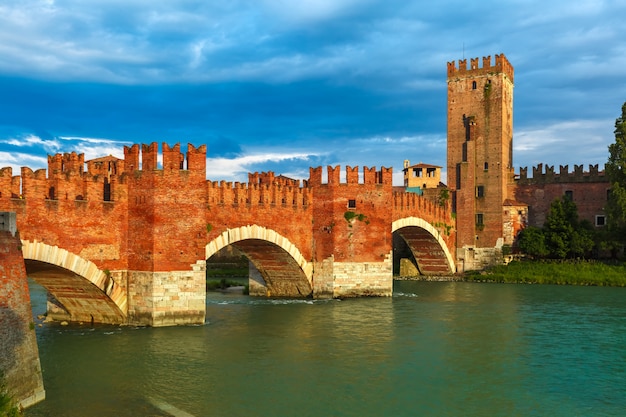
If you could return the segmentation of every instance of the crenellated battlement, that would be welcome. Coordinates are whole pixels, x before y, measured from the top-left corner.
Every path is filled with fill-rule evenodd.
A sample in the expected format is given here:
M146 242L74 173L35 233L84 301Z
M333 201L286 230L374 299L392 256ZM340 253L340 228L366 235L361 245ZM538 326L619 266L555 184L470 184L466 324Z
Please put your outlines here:
M560 183L573 183L596 182L609 182L605 175L604 170L600 171L598 165L589 165L589 170L584 172L583 165L574 165L574 170L570 171L568 165L560 165L558 173L554 170L554 165L540 164L532 168L532 177L528 177L528 168L524 167L520 168L518 183L522 185Z
M250 184L277 184L285 186L298 187L302 186L300 180L293 179L282 175L276 176L274 172L271 171L267 172L263 172L259 173L257 172L248 174L248 179ZM306 181L304 181L306 187Z
M504 54L495 54L495 63L492 64L492 59L490 55L482 58L482 68L479 64L479 58L471 58L469 70L467 67L467 59L462 59L458 60L458 69L455 62L456 61L447 62L447 72L448 78L470 76L485 75L491 73L504 73L513 83L514 71L513 67L507 59Z
M73 175L82 175L84 168L84 154L76 154L76 152L72 152L70 153L59 153L52 156L48 155L48 170L50 178L57 178L64 175L66 176Z
M162 164L160 169L158 161L159 159L158 145L155 141L149 144L135 144L130 147L124 145L124 172L144 171L143 172L161 171L168 174L176 172L185 171L191 174L206 177L206 145L202 145L196 148L192 144L188 144L186 155L181 150L180 142L172 146L164 142L162 144Z
M359 182L359 171L358 166L354 167L346 166L346 180L343 184L348 184L353 185L357 184L366 185L379 185L392 186L393 169L382 167L378 172L375 167L363 167L363 181ZM322 172L322 167L310 167L310 174L308 182L308 186L335 185L342 184L341 180L341 170L339 165L335 167L327 166L327 182L323 183Z
M452 224L451 217L451 206L449 200L445 205L441 205L429 199L415 193L400 191L393 191L393 204L394 210L398 212L419 210L426 219L431 217L434 219L450 219L450 224Z
M99 201L118 201L125 198L127 190L119 186L126 183L126 161L112 156L107 156L86 161L84 154L70 153L48 155L48 169L39 169L35 171L28 167L21 167L19 175L14 176L10 167L0 169L0 197L8 197L14 199L21 199L53 201L63 200L82 201L92 200Z
M231 205L235 206L240 205L257 206L278 205L308 208L311 198L311 190L308 188L303 188L293 185L283 184L279 182L265 183L252 182L248 183L232 182L223 181L207 181L207 193L209 205L213 204L224 205ZM248 175L257 179L256 173Z

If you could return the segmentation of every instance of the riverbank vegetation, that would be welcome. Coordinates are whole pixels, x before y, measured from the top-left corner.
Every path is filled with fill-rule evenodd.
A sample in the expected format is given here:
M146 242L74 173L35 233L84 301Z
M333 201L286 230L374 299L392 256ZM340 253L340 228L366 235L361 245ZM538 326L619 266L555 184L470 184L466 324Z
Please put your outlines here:
M248 277L249 273L249 261L247 257L233 247L228 247L219 252L207 261L206 266L206 291L224 291L233 287L243 287L242 291L245 295L249 293Z
M0 372L0 417L19 417L23 416L19 408L12 397L8 392L4 380L3 376Z
M514 261L506 265L497 265L482 271L475 271L467 272L464 277L466 281L512 283L543 284L597 286L613 286L626 287L626 263L610 262L612 263L590 260L565 260L561 261L553 260L527 260L525 261Z
M237 287L242 287L241 292L246 295L249 294L249 287L247 278L243 279L227 279L223 278L218 280L216 279L207 279L206 284L206 291L224 291L230 288Z

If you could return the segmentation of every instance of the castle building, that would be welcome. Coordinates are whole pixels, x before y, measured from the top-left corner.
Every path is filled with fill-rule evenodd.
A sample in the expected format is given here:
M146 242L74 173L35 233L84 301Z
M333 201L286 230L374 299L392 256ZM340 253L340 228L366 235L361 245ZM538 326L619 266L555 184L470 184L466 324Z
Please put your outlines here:
M529 225L542 227L551 202L564 195L571 197L578 207L580 218L588 220L598 228L604 225L604 208L610 185L597 165L590 167L590 172L583 172L582 166L576 166L573 174L568 172L568 166L561 166L557 175L552 167L547 167L544 174L542 164L533 170L533 178L527 176L527 168L522 168L519 176L515 176L513 165L513 104L514 68L503 54L495 55L495 62L488 56L483 58L481 67L478 58L470 59L469 69L466 59L447 63L448 104L447 115L447 178L457 225L457 270L479 269L502 259L502 246L513 245L520 230Z

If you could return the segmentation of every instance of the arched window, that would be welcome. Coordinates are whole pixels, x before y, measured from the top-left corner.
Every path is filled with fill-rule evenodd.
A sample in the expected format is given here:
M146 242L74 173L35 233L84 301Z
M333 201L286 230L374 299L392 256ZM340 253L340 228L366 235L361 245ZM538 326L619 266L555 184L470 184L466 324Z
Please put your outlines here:
M476 81L472 81L472 88L474 91L477 87L477 83Z

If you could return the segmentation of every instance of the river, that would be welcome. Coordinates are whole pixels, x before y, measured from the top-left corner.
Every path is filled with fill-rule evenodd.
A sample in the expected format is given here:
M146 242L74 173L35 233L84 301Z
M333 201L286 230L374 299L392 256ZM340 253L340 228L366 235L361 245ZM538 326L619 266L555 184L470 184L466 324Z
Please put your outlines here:
M140 416L484 416L623 416L626 409L626 288L395 281L393 297L340 300L268 300L233 294L209 293L207 297L207 321L205 325L161 328L44 324L37 333L47 399L25 411L27 416L83 417ZM35 315L45 311L45 290L33 283L31 290Z

